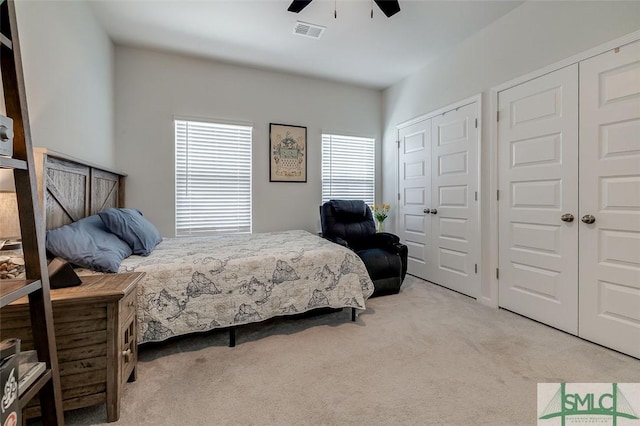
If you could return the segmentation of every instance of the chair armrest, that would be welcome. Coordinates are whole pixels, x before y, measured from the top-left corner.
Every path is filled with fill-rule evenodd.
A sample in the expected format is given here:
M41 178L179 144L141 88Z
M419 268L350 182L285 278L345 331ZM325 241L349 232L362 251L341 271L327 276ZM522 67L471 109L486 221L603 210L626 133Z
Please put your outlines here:
M399 237L390 233L383 232L379 233L376 233L366 237L358 240L357 243L358 247L367 248L380 248L387 249L393 251L392 246L399 243Z
M353 249L357 251L361 249L374 248L383 249L391 253L397 254L400 258L402 265L401 276L401 280L404 280L407 272L408 260L408 247L400 242L399 237L393 234L383 232L374 234L364 239L358 240L358 248Z
M379 232L381 233L376 233L374 237L378 239L383 239L391 244L391 243L396 244L400 242L400 240L398 236L397 235L385 232Z

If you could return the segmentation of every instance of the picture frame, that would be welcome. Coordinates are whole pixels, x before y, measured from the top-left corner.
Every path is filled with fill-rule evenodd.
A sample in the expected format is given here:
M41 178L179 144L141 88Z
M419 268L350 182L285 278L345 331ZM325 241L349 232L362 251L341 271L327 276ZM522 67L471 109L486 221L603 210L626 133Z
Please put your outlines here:
M270 165L269 169L270 177L270 182L288 182L307 183L307 128L302 126L290 125L275 123L270 123L269 134L269 157Z

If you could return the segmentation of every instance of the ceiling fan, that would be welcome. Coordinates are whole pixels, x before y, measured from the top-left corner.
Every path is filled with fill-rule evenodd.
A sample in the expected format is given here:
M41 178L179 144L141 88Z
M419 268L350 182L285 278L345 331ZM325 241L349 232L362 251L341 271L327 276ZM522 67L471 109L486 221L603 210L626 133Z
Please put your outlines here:
M400 11L399 1L395 0L373 0L387 17L390 17ZM298 13L311 3L312 0L293 0L287 11Z

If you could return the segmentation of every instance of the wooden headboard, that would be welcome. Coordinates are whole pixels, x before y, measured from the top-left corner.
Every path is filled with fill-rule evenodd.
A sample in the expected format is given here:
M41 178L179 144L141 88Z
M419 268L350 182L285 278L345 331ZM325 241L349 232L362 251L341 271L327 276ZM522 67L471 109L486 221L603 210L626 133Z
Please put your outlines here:
M112 207L124 207L124 182L125 174L115 171L44 148L35 148L34 153L36 168L36 178L38 185L38 193L43 211L45 225L47 230L59 227Z

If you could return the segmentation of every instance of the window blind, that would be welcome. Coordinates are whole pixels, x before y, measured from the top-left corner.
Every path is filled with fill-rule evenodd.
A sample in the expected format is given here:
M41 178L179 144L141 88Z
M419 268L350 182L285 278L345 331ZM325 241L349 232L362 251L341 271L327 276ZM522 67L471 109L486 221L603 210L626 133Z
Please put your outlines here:
M251 233L251 167L252 127L225 124L179 120L175 120L176 162L176 236L208 235L222 233Z
M322 134L322 203L333 199L362 199L370 206L374 204L375 194L375 139L327 134Z

